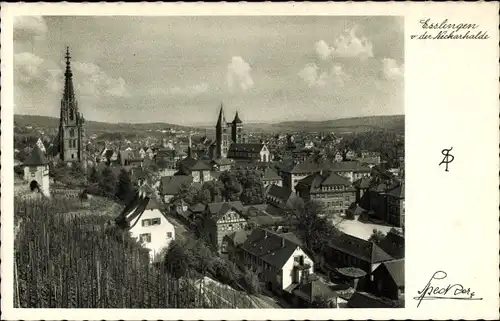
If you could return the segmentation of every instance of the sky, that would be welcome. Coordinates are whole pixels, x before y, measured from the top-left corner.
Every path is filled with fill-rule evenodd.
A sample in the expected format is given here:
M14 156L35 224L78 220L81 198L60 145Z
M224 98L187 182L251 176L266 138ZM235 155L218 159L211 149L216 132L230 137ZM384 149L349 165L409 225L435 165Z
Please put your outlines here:
M215 123L222 102L228 122L237 110L243 122L274 122L304 120L323 120L363 116L404 114L404 23L402 17L282 16L225 17L217 16L176 17L74 16L18 16L14 23L14 85L15 113L58 117L64 81L64 58L66 46L70 47L74 84L80 110L87 120L136 123L161 122L184 125Z

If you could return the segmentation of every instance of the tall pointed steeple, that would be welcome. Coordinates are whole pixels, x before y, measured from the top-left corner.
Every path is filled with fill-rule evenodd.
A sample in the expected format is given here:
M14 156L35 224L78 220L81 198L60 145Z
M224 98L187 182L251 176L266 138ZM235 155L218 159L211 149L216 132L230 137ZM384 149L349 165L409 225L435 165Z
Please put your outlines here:
M223 105L221 102L219 117L218 116L217 126L222 126L220 125L226 126L226 122L223 109Z
M70 64L70 60L71 58L69 50L69 45L67 48L66 55L65 57L66 61L65 80L64 91L63 96L63 100L68 101L74 101L74 90L72 78L72 73Z
M239 119L238 111L236 111L235 117L233 121L233 124L241 124L242 122L240 118Z

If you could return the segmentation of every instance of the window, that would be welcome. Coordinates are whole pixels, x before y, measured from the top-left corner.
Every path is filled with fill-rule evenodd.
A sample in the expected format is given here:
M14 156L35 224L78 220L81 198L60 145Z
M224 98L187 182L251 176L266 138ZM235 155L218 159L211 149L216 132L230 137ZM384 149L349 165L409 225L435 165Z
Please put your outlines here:
M167 233L167 238L172 238L172 232L167 232L166 235Z
M149 233L145 233L147 234L140 234L140 241L144 243L150 243L151 241L151 234Z
M74 110L72 109L70 109L70 120L73 120L74 118Z
M75 133L74 129L70 129L70 137L74 137Z
M143 219L142 222L142 226L145 227L152 225L152 223L150 219Z
M71 158L74 159L74 154L71 154Z
M151 220L151 225L160 225L161 223L161 219L159 218L154 218L152 219Z

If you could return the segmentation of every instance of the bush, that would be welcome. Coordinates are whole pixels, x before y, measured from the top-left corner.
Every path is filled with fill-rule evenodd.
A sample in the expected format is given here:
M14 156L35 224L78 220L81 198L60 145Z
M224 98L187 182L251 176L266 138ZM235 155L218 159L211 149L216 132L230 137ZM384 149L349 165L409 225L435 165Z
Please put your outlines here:
M248 293L253 295L261 293L261 284L259 279L256 273L248 269L245 269L243 276L241 281L242 285Z

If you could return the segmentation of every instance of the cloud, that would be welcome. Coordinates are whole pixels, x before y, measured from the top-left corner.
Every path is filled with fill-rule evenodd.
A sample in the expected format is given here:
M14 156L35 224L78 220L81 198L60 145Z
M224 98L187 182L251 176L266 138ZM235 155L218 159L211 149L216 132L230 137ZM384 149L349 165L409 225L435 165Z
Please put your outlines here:
M25 84L29 84L35 80L39 79L44 71L40 69L43 63L44 63L44 59L33 54L28 52L23 52L14 55L15 77L20 83Z
M14 40L24 41L39 40L44 38L48 30L47 24L45 22L44 18L40 16L16 16L14 19Z
M312 63L307 65L298 73L299 77L303 79L306 84L310 87L324 88L332 86L343 87L347 74L343 70L341 65L337 64L333 64L329 70L322 71L316 64Z
M356 28L352 28L339 36L334 42L336 56L350 58L354 57L369 58L373 57L373 45L368 39L364 37L358 38L356 34Z
M402 78L404 75L404 65L398 65L396 61L393 59L389 58L386 58L382 59L382 71L385 78L393 80Z
M323 40L319 40L321 41L316 42L315 47L316 52L321 59L326 60L330 57L335 50L336 49L331 47Z
M106 73L98 66L92 63L78 62L75 61L71 63L74 76L74 82L75 86L81 95L93 97L109 96L114 97L127 97L128 95L127 86L125 81L122 77L114 78Z
M320 40L315 43L315 50L317 55L323 60L334 59L335 57L346 58L369 58L373 57L373 44L365 37L358 37L356 34L356 28L352 28L339 35L334 41L333 45L330 46L326 41Z
M231 60L227 67L227 82L230 92L238 88L244 92L250 89L254 86L254 82L251 75L251 67L242 57L238 56L234 56Z

